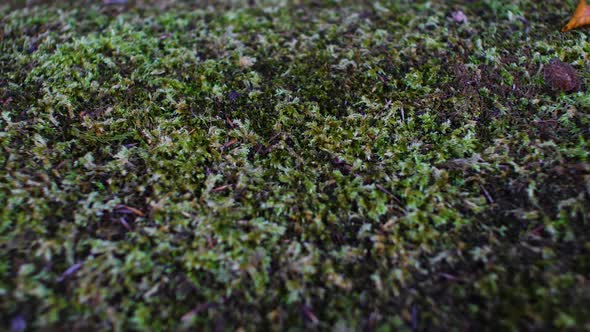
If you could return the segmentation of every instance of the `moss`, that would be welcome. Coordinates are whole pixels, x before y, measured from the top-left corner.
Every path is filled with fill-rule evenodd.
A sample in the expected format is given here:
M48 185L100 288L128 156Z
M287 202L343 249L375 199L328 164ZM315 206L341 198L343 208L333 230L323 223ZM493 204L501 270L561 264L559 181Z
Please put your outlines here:
M125 5L102 5L97 2L16 3L0 7L0 244L0 308L2 324L40 329L105 330L287 330L463 330L467 329L590 330L589 249L589 103L585 85L570 94L552 90L542 70L555 58L570 64L584 82L588 80L587 60L590 48L584 29L563 35L557 31L572 9L555 1L480 1L452 4L445 1L360 3L349 1L268 1L245 5L227 0L205 5L199 2L131 1ZM468 22L454 22L450 16L457 9L465 13Z

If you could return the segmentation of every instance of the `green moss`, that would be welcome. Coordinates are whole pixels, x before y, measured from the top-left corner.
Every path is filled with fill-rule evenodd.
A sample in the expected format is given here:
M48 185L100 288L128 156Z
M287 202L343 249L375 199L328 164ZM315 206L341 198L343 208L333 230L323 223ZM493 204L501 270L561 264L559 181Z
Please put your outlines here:
M365 3L349 1L268 1L249 6L224 0L207 6L187 2L137 1L121 7L100 5L97 1L20 4L0 7L0 309L3 327L23 320L31 329L140 330L393 330L464 330L469 329L590 330L589 249L589 102L586 90L569 94L551 91L543 80L542 67L555 57L570 63L587 82L590 46L584 29L561 35L558 30L574 6L555 1L480 1L452 4L442 1ZM461 9L469 20L462 25L449 19L452 11Z

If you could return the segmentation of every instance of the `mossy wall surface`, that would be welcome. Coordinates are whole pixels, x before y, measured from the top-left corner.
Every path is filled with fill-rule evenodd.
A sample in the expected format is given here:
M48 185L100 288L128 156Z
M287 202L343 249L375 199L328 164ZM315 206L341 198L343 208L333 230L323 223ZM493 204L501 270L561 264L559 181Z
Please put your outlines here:
M16 2L0 6L0 322L5 329L58 330L279 330L390 331L399 330L590 330L590 96L587 92L590 46L588 28L564 34L558 31L574 10L574 1L438 1L191 1L137 1L122 5L103 5L100 1ZM542 72L554 57L572 65L582 81L579 90L567 93L550 88ZM459 9L468 22L453 17Z

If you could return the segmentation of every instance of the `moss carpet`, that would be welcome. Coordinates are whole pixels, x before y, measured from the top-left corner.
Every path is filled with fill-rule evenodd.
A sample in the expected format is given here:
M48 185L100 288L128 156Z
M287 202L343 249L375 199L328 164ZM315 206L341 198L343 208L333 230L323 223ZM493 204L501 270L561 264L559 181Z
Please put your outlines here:
M590 96L587 92L590 46L587 28L564 34L558 31L574 10L574 1L310 1L138 1L107 5L97 1L24 2L0 5L0 322L6 330L76 331L177 330L245 331L288 330L349 331L590 330ZM547 69L562 62L572 67Z

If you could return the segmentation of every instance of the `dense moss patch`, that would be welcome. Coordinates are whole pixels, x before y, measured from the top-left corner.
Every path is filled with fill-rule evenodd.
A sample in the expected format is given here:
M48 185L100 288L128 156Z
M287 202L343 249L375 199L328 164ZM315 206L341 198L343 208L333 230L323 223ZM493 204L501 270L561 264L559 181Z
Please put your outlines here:
M399 2L313 1L195 2L137 1L122 5L101 5L99 1L15 4L0 6L0 313L4 327L85 330L285 330L474 330L479 329L590 330L590 162L590 99L587 88L590 47L586 29L564 34L557 31L574 6L558 1L491 1L452 2L440 1ZM559 92L544 80L544 69L555 57L572 65L582 82L577 92ZM466 14L467 22L451 19L457 9Z

